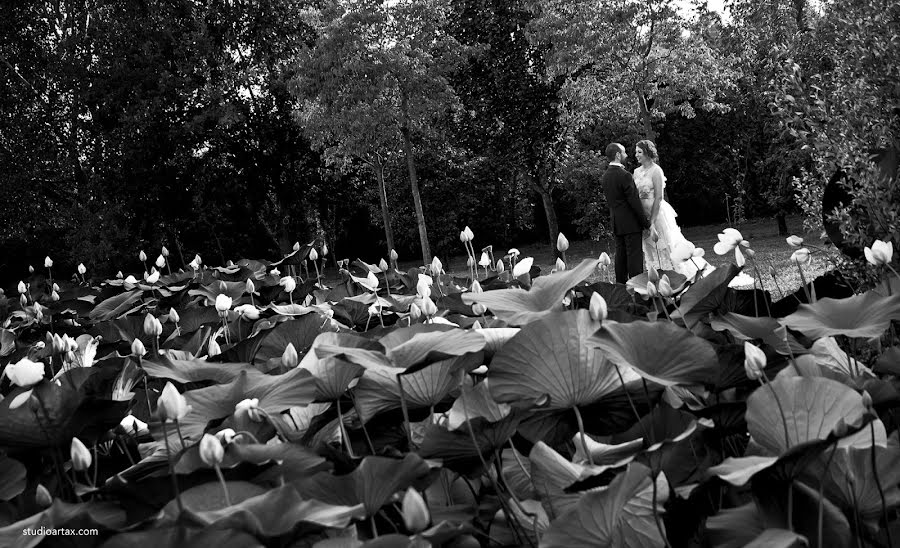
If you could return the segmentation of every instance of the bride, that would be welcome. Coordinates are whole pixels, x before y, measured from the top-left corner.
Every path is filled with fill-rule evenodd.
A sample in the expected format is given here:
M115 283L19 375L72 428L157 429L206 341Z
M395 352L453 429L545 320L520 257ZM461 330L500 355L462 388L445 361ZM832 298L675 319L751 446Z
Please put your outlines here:
M635 147L635 158L641 164L632 174L644 209L651 221L651 229L644 232L643 245L644 256L648 267L653 266L660 269L673 269L689 278L693 277L698 270L693 261L680 261L676 265L670 255L680 244L687 242L676 221L677 214L670 204L664 199L664 193L666 178L661 167L656 163L658 156L655 144L649 140L640 140Z

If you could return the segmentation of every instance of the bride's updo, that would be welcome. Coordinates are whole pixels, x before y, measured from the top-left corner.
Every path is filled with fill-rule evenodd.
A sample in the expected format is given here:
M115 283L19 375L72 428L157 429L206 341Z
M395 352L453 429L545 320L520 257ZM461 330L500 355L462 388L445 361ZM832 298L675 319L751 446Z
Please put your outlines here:
M656 146L651 140L640 140L635 146L639 147L646 156L654 161L658 161L658 154Z

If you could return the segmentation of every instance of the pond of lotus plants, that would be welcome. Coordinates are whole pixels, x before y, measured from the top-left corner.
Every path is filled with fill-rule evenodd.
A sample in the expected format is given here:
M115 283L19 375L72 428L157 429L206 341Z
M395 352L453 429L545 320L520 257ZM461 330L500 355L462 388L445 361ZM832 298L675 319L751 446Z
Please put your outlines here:
M673 271L649 271L622 285L588 279L610 279L606 258L567 265L561 260L549 275L515 254L476 261L473 248L467 278L447 275L439 262L402 272L394 255L377 265L339 260L340 277L328 287L321 276L327 249L308 243L279 261L245 260L209 268L197 256L186 270L172 271L165 252L145 275L90 280L81 264L71 282L53 279L52 260L0 300L0 448L0 546L280 546L324 548L401 547L876 547L900 544L900 444L898 440L900 348L892 321L900 320L900 278L891 269L893 247L880 241L865 256L884 276L873 288L857 292L820 280L776 303L762 292L728 287L745 265L721 267L690 280Z

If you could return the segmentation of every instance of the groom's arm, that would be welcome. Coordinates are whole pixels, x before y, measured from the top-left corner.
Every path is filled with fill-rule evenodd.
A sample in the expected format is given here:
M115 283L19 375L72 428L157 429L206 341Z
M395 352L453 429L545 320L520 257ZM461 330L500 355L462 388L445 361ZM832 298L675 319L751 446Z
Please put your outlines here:
M650 221L644 211L644 209L639 197L636 186L631 175L626 173L626 177L622 178L623 193L629 205L635 213L641 224L645 228L650 228Z

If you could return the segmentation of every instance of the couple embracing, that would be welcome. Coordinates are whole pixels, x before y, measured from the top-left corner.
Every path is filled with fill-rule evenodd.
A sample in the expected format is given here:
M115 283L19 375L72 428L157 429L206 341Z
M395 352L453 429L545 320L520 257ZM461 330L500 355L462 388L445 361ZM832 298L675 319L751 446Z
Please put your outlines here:
M609 144L606 149L609 166L601 181L611 213L612 231L615 237L615 271L617 283L622 283L646 270L645 265L663 269L662 257L670 258L671 251L685 239L675 219L677 214L664 198L665 176L657 162L658 156L655 144L648 140L642 140L635 145L635 158L641 164L632 174L626 169L624 164L628 156L625 147L618 143ZM676 265L670 263L675 270L689 277L696 273L696 268L691 272L691 263Z

